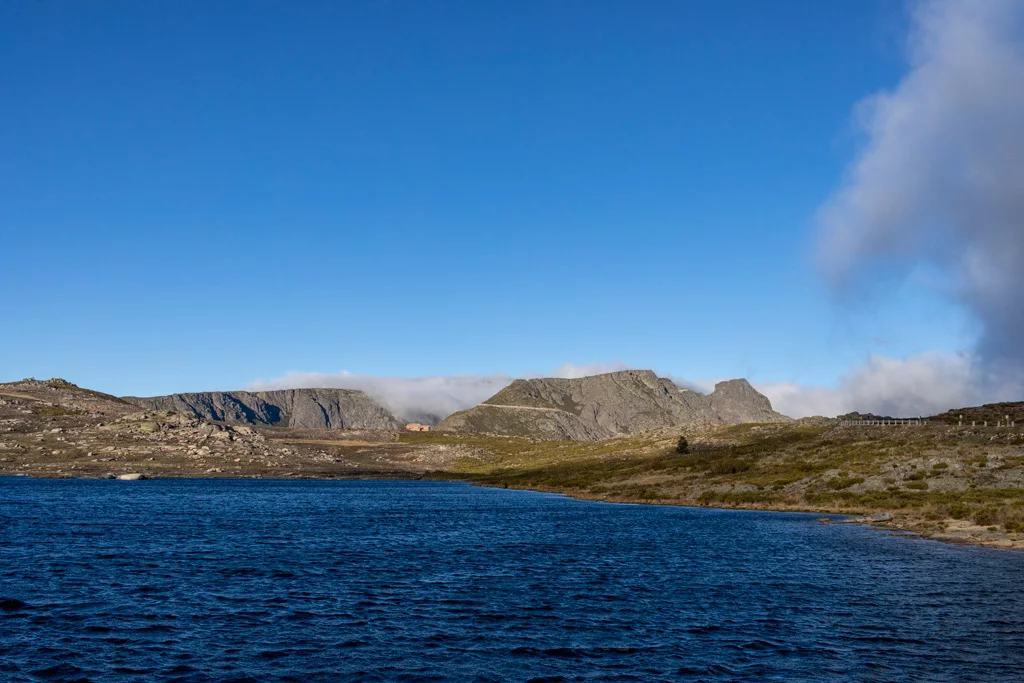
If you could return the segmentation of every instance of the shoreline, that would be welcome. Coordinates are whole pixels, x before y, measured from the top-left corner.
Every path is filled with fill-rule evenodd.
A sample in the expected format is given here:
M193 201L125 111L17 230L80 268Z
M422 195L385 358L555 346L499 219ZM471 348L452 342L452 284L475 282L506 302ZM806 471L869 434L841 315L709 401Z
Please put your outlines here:
M0 386L6 398L0 399L0 473L63 478L200 478L356 480L453 480L495 487L540 491L595 501L861 516L866 524L953 543L1003 548L1024 548L1024 432L982 433L940 420L913 429L798 423L749 423L684 429L688 447L679 451L680 430L656 430L595 441L543 440L474 432L299 428L231 424L165 411L139 411L137 406L57 380L27 381Z
M981 539L966 535L958 535L934 531L917 527L912 520L902 520L896 514L863 508L854 510L841 508L790 506L784 507L753 504L727 506L703 505L696 501L661 500L631 498L627 496L609 496L605 494L590 494L544 487L518 487L481 484L471 480L458 480L490 488L500 488L558 494L574 499L615 504L624 504L683 507L729 511L748 511L838 515L849 518L839 522L822 522L826 524L852 524L896 532L903 536L935 541L956 545L982 547L1008 551L1024 551L1024 542L1009 538L1007 534L989 531L982 526L964 526L968 533L984 532L995 537L990 539ZM889 519L870 519L870 515L889 514Z
M470 476L454 476L450 473L423 473L419 476L396 472L394 476L343 474L336 476L311 475L271 476L233 473L229 476L189 475L185 476L145 475L137 481L180 480L202 481L215 480L253 481L258 480L286 482L301 481L347 481L440 482L463 483L471 486L501 490L527 491L559 495L576 500L601 503L682 507L713 510L837 515L846 518L838 521L820 520L822 524L853 524L891 532L895 535L956 545L988 548L1006 551L1024 551L1024 543L977 526L965 527L963 536L920 528L913 519L902 519L896 514L863 508L851 509L830 507L778 506L751 504L726 506L702 504L698 501L642 499L619 495L591 494L581 491L540 486L520 487L482 482ZM36 474L20 473L16 474L0 474L0 479L74 480L79 481L108 481L129 484L133 482L109 476L40 476ZM871 519L871 515L888 515L888 518ZM977 533L986 533L988 537L978 537Z

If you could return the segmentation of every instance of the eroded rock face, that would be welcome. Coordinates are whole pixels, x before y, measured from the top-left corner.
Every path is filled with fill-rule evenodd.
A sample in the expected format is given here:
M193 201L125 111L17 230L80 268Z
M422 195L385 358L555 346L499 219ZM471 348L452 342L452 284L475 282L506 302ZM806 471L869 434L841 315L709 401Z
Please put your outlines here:
M172 411L200 418L236 424L257 424L298 428L357 429L396 429L402 424L386 409L362 391L341 389L292 389L263 392L249 392L245 391L188 393L154 397L125 397L124 400L149 410Z
M557 410L535 410L482 404L472 409L455 413L444 420L435 428L436 430L523 436L547 440L567 440L584 441L599 440L610 436L611 432L585 421L578 416L568 412Z
M789 421L789 418L774 411L768 398L754 389L746 379L735 379L717 383L714 390L707 398L713 412L726 424L759 423Z
M475 408L453 414L438 425L438 430L479 432L525 436L544 439L597 440L618 435L698 423L727 424L788 421L788 418L773 411L769 400L743 379L719 383L713 393L707 396L680 387L648 370L630 370L574 379L551 378L518 380Z

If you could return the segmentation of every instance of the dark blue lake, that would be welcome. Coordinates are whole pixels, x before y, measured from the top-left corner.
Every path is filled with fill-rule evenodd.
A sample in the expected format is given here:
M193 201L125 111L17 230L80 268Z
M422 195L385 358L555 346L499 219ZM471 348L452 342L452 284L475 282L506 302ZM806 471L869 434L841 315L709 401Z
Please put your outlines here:
M1019 680L1024 676L1024 554L945 545L850 525L822 525L811 515L601 504L536 493L477 488L458 483L181 480L130 482L0 479L0 681L364 681L385 680L517 681L778 680L936 681Z

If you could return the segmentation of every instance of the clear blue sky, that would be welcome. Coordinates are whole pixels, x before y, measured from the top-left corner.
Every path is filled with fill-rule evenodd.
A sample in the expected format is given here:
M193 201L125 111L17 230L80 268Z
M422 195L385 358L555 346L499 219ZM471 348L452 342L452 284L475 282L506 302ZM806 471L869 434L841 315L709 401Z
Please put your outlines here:
M0 5L0 282L0 380L56 376L120 395L235 388L291 371L413 375L544 372L564 363L621 362L689 377L748 376L758 381L829 382L872 351L896 356L964 346L971 326L930 291L911 282L868 306L833 301L811 262L814 213L836 187L859 144L851 119L857 100L896 83L904 71L905 7L887 0L775 2L578 2L10 2Z

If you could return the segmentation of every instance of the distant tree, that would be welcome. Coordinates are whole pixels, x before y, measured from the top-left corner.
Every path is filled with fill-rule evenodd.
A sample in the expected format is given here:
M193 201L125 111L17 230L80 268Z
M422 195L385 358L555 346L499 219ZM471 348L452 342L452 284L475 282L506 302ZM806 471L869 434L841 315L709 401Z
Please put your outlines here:
M676 452L680 454L687 454L691 451L687 440L685 436L680 436L676 446Z

